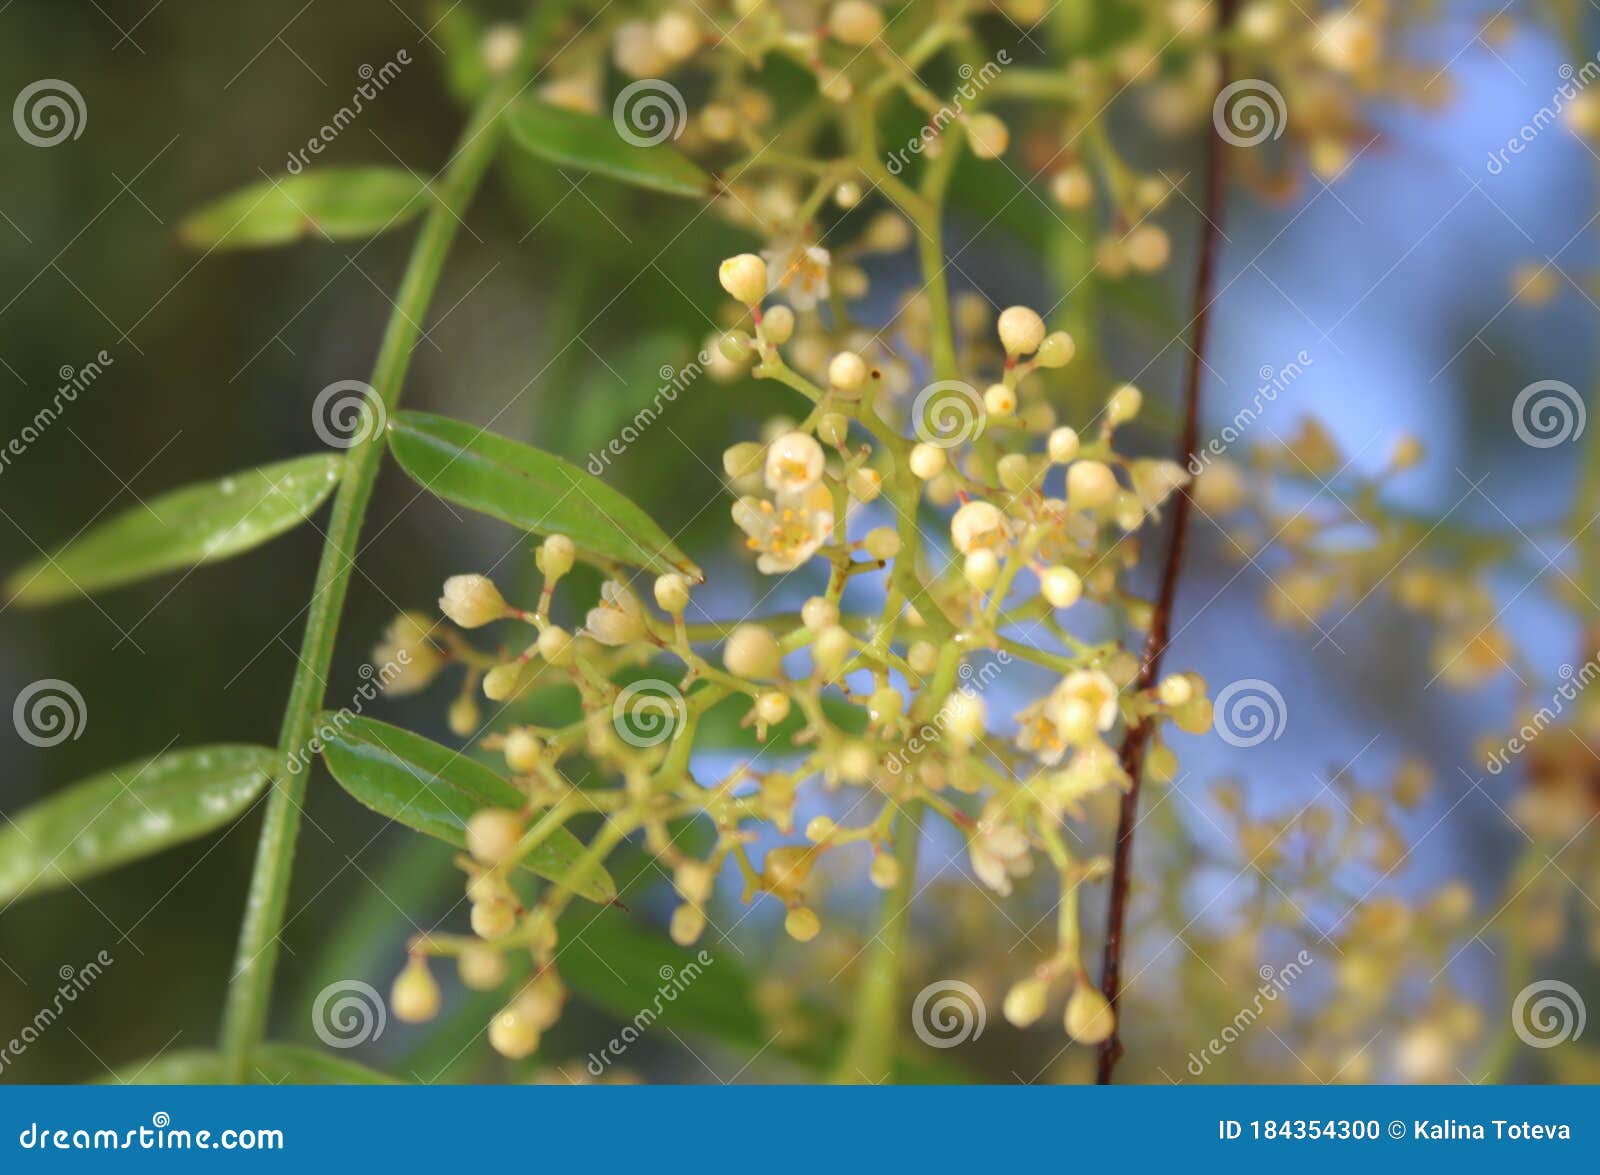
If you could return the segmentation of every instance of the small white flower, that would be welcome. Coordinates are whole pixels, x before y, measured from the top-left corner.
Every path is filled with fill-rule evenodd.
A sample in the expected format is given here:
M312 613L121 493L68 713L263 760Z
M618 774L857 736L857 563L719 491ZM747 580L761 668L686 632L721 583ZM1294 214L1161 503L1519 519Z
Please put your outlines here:
M1162 459L1137 459L1129 462L1128 469L1134 494L1147 512L1153 513L1159 509L1175 491L1187 485L1191 477L1182 466L1170 460Z
M1066 676L1053 690L1046 703L1045 712L1060 732L1074 742L1082 741L1080 736L1111 730L1118 718L1118 690L1111 678L1101 670L1078 670Z
M1061 762L1067 748L1067 742L1046 710L1047 699L1039 699L1029 705L1016 715L1018 730L1015 742L1019 749L1034 756L1049 767Z
M1005 818L1003 812L990 807L980 819L977 831L969 842L969 853L974 872L985 885L1003 896L1012 893L1012 878L1027 876L1033 868L1026 835L1021 827Z
M768 292L773 295L781 290L795 310L810 310L830 296L829 276L831 265L831 253L819 246L805 244L797 238L775 242L772 248L762 252L762 258L766 262L769 283Z
M779 494L795 494L808 490L820 480L824 467L824 453L818 442L807 433L792 431L777 438L769 447L766 458L764 476L768 488Z
M645 619L642 605L636 596L624 585L609 579L601 585L601 603L587 613L585 629L596 641L609 646L622 646L640 639L645 633Z
M749 496L739 499L733 506L733 520L747 535L747 547L760 553L757 564L759 571L767 575L780 574L792 570L810 559L831 534L834 524L833 500L826 486L815 484L810 489L794 494L779 494L775 501Z
M466 574L449 577L445 582L439 604L441 612L461 628L476 628L507 616L512 611L492 581L483 575Z
M1009 533L1005 518L999 509L989 503L981 501L973 501L965 504L956 512L951 521L951 533L954 544L961 553L968 554L978 549L993 548L1003 544Z

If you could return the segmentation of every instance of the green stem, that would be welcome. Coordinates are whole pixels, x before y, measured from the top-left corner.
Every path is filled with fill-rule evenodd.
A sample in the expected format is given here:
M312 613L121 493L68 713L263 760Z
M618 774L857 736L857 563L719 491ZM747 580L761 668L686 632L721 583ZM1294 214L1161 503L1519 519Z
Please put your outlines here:
M884 895L880 928L870 947L864 963L849 1040L833 1079L836 1084L882 1083L892 1075L900 1013L899 982L916 882L915 878L920 838L919 803L907 802L897 820L896 858L900 871L896 885Z
M264 1036L309 766L302 751L311 743L330 668L341 612L358 548L359 534L387 440L382 429L349 451L331 516L278 745L286 763L268 801L223 1020L222 1041L227 1079L237 1082L245 1079L248 1054ZM529 20L520 59L483 97L467 124L445 172L433 186L437 201L426 217L414 247L373 368L371 383L387 413L397 406L413 350L462 215L475 194L500 142L498 116L526 85L538 49L564 6L540 3Z

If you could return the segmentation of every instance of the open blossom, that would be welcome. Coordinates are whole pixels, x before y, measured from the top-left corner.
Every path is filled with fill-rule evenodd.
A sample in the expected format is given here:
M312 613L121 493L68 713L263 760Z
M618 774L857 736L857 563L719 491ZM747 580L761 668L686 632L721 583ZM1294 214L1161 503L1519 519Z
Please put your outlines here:
M644 613L640 601L627 587L617 581L609 580L602 584L600 604L588 612L584 627L594 639L605 645L618 646L629 644L643 636L645 629Z
M1078 670L1067 675L1052 692L1046 702L1045 710L1057 727L1074 742L1081 741L1081 736L1097 731L1106 732L1114 726L1118 716L1118 690L1111 678L1101 670Z
M1033 868L1026 835L1019 825L1006 819L1002 813L991 808L979 821L978 829L969 843L969 853L974 872L985 885L1003 896L1012 893L1012 878L1027 876Z
M1047 699L1041 698L1031 703L1016 715L1018 729L1015 742L1019 749L1038 758L1043 763L1050 766L1058 764L1065 754L1067 742L1046 710Z
M1134 493L1146 511L1153 513L1177 490L1188 484L1190 477L1186 470L1176 462L1164 459L1137 459L1129 462L1128 469Z
M951 521L951 533L954 544L960 553L969 554L977 549L997 547L1005 541L1009 533L1005 517L998 508L987 502L973 501L965 504L956 512Z
M780 493L775 501L749 496L739 499L733 506L733 520L747 535L747 547L760 553L757 563L758 570L764 574L780 574L794 569L810 559L831 534L834 524L833 499L826 486L818 483L799 493Z
M773 243L773 248L762 252L769 276L769 294L782 292L796 310L809 310L830 296L829 275L832 255L827 250L815 245L807 245L796 238Z
M794 431L782 435L770 445L766 459L764 475L768 488L779 494L796 494L809 489L820 481L824 466L824 453L818 442L810 434Z

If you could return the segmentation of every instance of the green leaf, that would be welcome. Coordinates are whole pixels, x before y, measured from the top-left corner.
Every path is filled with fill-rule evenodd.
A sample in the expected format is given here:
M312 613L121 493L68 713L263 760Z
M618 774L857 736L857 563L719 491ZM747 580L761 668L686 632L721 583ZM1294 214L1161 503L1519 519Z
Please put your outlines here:
M524 98L515 103L505 116L514 141L529 152L556 165L583 169L655 191L689 197L709 197L715 185L711 176L679 152L664 143L631 142L622 137L613 119L553 106L533 98ZM684 118L671 100L672 95L659 92L640 98L642 103L658 102L657 108L624 103L624 114L636 109L643 140L654 139L656 130L680 126ZM666 121L653 121L658 114Z
M325 713L318 722L323 756L336 780L360 803L408 827L458 847L464 846L465 823L474 812L486 807L522 808L526 798L507 780L462 754L402 728L345 713ZM583 843L567 829L559 829L523 861L528 870L553 880L564 879L585 851ZM616 884L604 869L595 865L573 891L597 903L609 903L617 898Z
M657 572L680 571L699 581L703 574L641 508L610 486L561 458L460 421L425 413L399 412L390 419L390 446L402 468L426 489L442 498L537 534L567 534L582 550Z
M264 180L206 204L185 218L178 230L184 244L201 249L234 249L276 246L308 236L336 240L366 238L401 225L419 215L431 201L423 179L401 169L385 167L358 167L313 170Z
M263 789L277 765L277 753L267 748L237 745L216 745L185 749L130 763L85 779L11 817L0 831L0 902L77 882L224 826L244 811Z
M330 1085L395 1084L393 1078L351 1061L302 1046L268 1043L252 1051L246 1062L247 1080L253 1084ZM94 1084L175 1085L203 1085L224 1083L224 1062L220 1053L206 1050L180 1050L124 1066Z
M338 481L342 457L320 453L266 466L168 492L132 507L95 526L59 550L20 569L5 581L6 594L17 604L36 606L116 587L168 571L222 560L260 545L301 523L323 503Z

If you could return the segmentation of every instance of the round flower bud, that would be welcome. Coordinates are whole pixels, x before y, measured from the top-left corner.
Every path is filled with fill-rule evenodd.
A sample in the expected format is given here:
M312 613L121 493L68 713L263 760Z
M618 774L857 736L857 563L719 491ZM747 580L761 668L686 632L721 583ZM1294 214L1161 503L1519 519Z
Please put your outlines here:
M963 575L969 585L979 591L987 591L994 586L998 579L1000 570L998 559L994 551L986 548L980 548L969 553L965 558L963 568Z
M848 438L849 420L842 413L825 413L818 419L817 434L820 440L836 447L843 444Z
M1049 333L1040 345L1035 356L1036 363L1042 368L1059 368L1065 366L1075 356L1076 344L1072 336L1067 331L1057 330Z
M873 773L876 762L872 753L864 744L852 742L841 749L836 760L836 769L839 777L848 783L859 784L867 782Z
M916 673L926 675L931 673L936 669L939 658L938 647L929 641L921 640L913 643L907 650L907 662Z
M1056 464L1065 464L1073 460L1077 455L1080 445L1078 433L1070 427L1055 428L1050 434L1047 442L1049 459Z
M875 528L865 536L864 545L867 554L875 560L886 561L893 559L901 550L901 540L896 528L889 526Z
M997 327L1000 340L1009 356L1032 354L1044 340L1046 332L1044 322L1036 312L1029 308L1021 306L1013 306L1002 311L998 318Z
M825 676L832 677L844 663L852 649L852 640L847 630L840 626L834 625L821 630L813 645L813 657L817 671Z
M455 575L446 580L439 603L440 611L461 628L476 628L509 615L512 611L492 581L484 575Z
M859 354L848 350L835 355L830 362L828 372L829 382L835 388L844 392L852 392L860 389L866 381L868 374L866 364Z
M522 46L522 35L520 29L513 24L499 23L486 30L480 44L480 51L483 64L490 75L497 77L504 73L514 64Z
M1041 593L1054 608L1062 609L1069 608L1081 598L1083 589L1082 581L1078 574L1066 566L1054 566L1047 569L1041 578Z
M677 573L666 573L656 579L653 586L653 593L657 605L670 615L677 616L682 614L689 600L689 584L685 576Z
M1189 678L1182 674L1172 674L1163 679L1158 685L1157 692L1160 702L1169 707L1179 707L1189 702L1194 695L1193 685Z
M1115 1024L1115 1017L1107 1000L1099 991L1086 983L1079 983L1068 1001L1065 1011L1064 1022L1067 1033L1079 1043L1090 1045L1099 1044L1110 1036Z
M765 296L768 286L767 265L759 255L746 253L725 259L719 267L719 281L726 292L737 301L747 306L754 306L760 303Z
M568 573L574 564L577 551L572 540L564 535L552 535L545 539L540 545L536 554L536 563L541 573L548 581L555 581Z
M519 687L525 665L519 661L497 664L485 674L482 685L484 695L492 701L503 702L513 698Z
M390 1006L397 1018L406 1023L422 1023L433 1019L439 1011L441 1000L440 990L425 961L418 957L412 957L393 983L390 996Z
M499 987L507 978L509 971L508 962L503 952L486 946L471 945L464 948L457 961L459 976L464 986L472 990L485 991Z
M1013 985L1004 997L1003 1014L1012 1025L1019 1028L1027 1028L1037 1021L1044 1013L1048 1000L1048 983L1039 977L1029 977Z
M791 703L787 695L779 691L766 691L759 696L756 702L757 717L762 723L771 726L782 722L790 715Z
M1107 402L1106 413L1108 423L1114 428L1135 418L1142 407L1142 392L1134 384L1123 384L1113 391Z
M814 596L805 601L801 610L803 624L814 633L818 633L837 624L839 616L837 605L824 597Z
M537 642L537 648L541 657L550 664L559 666L567 663L572 659L574 641L572 635L562 627L550 624L540 635Z
M455 699L451 704L447 717L450 730L459 737L467 737L475 730L480 720L481 714L475 698L464 695Z
M503 1056L513 1060L520 1060L532 1054L539 1047L540 1033L531 1020L513 1004L497 1013L490 1022L487 1035L492 1048Z
M1170 237L1160 226L1146 223L1138 226L1129 233L1124 242L1127 259L1134 269L1143 272L1154 272L1165 266L1170 258L1171 250Z
M896 212L886 210L877 214L868 225L861 238L863 246L876 252L893 253L905 248L911 242L911 228L905 218Z
M836 203L840 208L847 209L853 208L859 204L864 195L863 189L859 183L853 180L846 180L839 183L834 190L833 196Z
M511 902L502 900L475 903L471 908L470 921L474 933L488 941L493 941L504 937L512 931L516 922L516 911Z
M894 720L903 714L905 706L905 698L898 690L891 686L885 686L874 691L868 701L869 718L872 722L881 724Z
M692 13L680 9L664 12L654 23L653 32L656 43L665 54L674 61L682 61L693 55L699 46L701 38L699 24Z
M838 828L831 816L819 815L808 822L805 831L805 837L815 843L819 843L830 838Z
M1009 417L1016 410L1016 396L1014 390L1001 383L995 383L988 387L984 395L984 407L990 416L1001 417Z
M882 484L882 476L875 470L867 468L860 468L850 475L847 482L848 491L854 498L863 503L874 501L881 494Z
M1009 131L1005 123L995 115L986 112L970 116L964 122L973 155L980 159L994 159L1004 153L1009 143Z
M743 331L728 331L719 335L717 341L718 349L726 359L735 364L745 364L753 357L749 337Z
M476 860L492 866L500 864L511 855L524 831L523 820L517 812L506 808L485 808L474 813L467 821L465 835L467 849Z
M502 752L507 765L512 772L520 774L530 773L536 769L544 749L541 740L530 730L519 727L507 732Z
M1119 489L1115 475L1111 468L1102 462L1093 460L1078 460L1069 468L1067 478L1067 495L1069 503L1076 509L1095 509L1106 505L1113 501Z
M865 0L840 0L833 5L828 15L827 25L829 33L836 39L848 45L866 46L881 34L884 26L883 16L877 6Z
M919 443L912 448L908 461L912 473L921 480L928 480L936 476L946 468L947 457L944 449L928 443Z
M672 914L669 925L669 935L674 942L680 946L690 946L699 939L704 930L706 922L705 913L696 905L684 904L677 907Z
M984 734L986 719L986 708L981 698L975 693L964 690L953 693L944 708L946 731L959 743L969 746Z
M793 312L787 305L778 304L764 313L761 326L763 334L770 342L780 345L789 341L793 334L795 326L795 318Z
M1057 173L1051 180L1050 189L1053 198L1066 209L1080 210L1089 206L1094 196L1093 182L1087 171L1080 166L1072 165Z
M765 446L754 442L741 442L726 449L723 454L723 465L725 473L729 478L735 480L756 474L761 470L766 454Z
M966 555L976 549L995 546L1006 538L1008 531L1006 519L999 509L990 503L982 501L971 501L964 504L952 517L950 525L952 540L957 549Z
M897 859L886 853L879 853L874 856L869 871L869 878L873 886L881 890L891 890L898 884L901 874L901 869Z
M723 662L729 672L743 678L769 678L777 676L781 669L782 652L776 638L766 628L756 625L741 625L730 634L724 647Z
M1030 460L1026 455L1019 453L1011 453L1001 458L997 464L997 471L1002 487L1013 493L1018 493L1031 484L1034 479Z
M820 917L808 907L800 906L789 911L785 920L785 929L789 936L800 942L808 942L815 938L821 929Z

